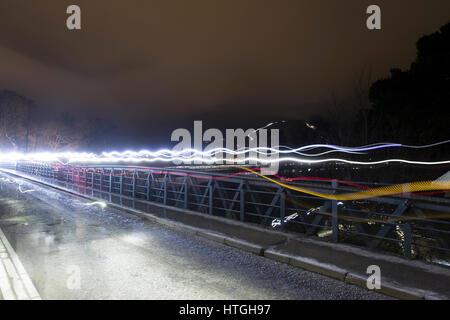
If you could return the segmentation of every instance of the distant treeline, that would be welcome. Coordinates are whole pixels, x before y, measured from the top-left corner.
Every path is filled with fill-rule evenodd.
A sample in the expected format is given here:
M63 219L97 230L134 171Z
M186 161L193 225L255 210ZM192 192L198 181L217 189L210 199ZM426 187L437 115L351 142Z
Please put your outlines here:
M290 146L309 143L328 143L347 146L357 146L380 142L394 142L413 145L422 145L450 139L450 22L437 32L421 37L417 42L417 57L408 70L391 69L390 76L373 82L370 78L370 70L364 70L355 82L353 95L350 99L341 102L333 97L326 113L312 117L305 122L292 122L284 129L280 127L282 135L281 140ZM450 144L444 147L431 149L433 157L450 156Z
M26 97L13 91L3 90L0 93L0 148L3 150L9 150L25 152L44 151L92 149L93 150L101 150L106 147L110 141L111 135L115 128L102 119L97 118L91 119L73 115L67 112L57 113L52 113L39 107L32 101Z

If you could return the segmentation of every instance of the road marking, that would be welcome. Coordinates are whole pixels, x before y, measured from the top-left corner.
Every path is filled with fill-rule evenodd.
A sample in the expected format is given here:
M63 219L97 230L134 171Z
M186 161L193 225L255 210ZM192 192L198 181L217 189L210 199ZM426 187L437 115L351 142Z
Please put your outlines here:
M5 300L25 299L40 300L41 298L19 258L18 256L8 241L2 230L0 228L0 289Z
M16 299L14 294L11 288L8 276L1 260L0 261L0 289L4 299L7 300L14 300Z

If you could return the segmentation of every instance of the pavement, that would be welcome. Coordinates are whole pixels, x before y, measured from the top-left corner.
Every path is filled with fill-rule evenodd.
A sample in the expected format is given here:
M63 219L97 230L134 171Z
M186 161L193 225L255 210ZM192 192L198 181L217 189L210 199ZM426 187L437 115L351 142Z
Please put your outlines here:
M18 299L23 300L40 300L40 296L15 252L9 243L4 233L0 229L0 284L1 292L0 299L14 300Z
M249 252L255 257L263 257L306 271L318 274L351 286L364 288L367 293L379 293L401 299L450 299L450 268L421 261L406 259L404 257L344 244L338 244L321 241L308 237L279 232L253 225L202 214L194 212L161 205L146 205L139 210L139 203L134 203L134 208L123 207L117 204L109 203L108 207L127 212L157 224L164 225L215 241L225 245ZM367 271L370 266L378 266L380 271L380 288L369 291L367 283L370 275ZM95 202L95 198L83 196L87 199Z
M196 300L217 299L369 299L389 299L389 297L329 277L305 270L237 248L240 244L247 248L247 242L231 241L227 235L227 244L212 240L217 233L211 233L212 237L202 236L196 231L204 231L204 225L192 226L163 217L164 213L171 215L171 211L159 208L153 216L155 220L149 219L142 211L130 212L110 204L105 207L96 201L58 190L20 178L0 173L0 228L10 246L7 253L10 260L13 255L17 258L16 270L20 278L9 272L0 284L1 297L5 299L33 299L33 294L22 295L15 290L14 281L27 275L41 299L192 299ZM248 239L259 240L256 232ZM218 228L215 221L210 223L213 228ZM261 240L260 244L268 245L271 243ZM231 233L233 228L229 227L226 232ZM23 265L22 273L17 265Z

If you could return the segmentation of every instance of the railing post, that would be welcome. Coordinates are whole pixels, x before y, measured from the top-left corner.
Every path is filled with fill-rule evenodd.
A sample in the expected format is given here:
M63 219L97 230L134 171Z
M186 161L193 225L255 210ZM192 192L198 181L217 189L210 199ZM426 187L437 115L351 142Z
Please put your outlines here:
M148 172L147 181L147 201L150 201L151 189L151 181L150 176L151 178L151 174L152 173Z
M280 195L280 218L283 219L285 217L286 213L285 204L286 194L283 190Z
M100 183L99 187L100 193L100 198L102 195L101 191L102 193L103 180L104 168L102 168L100 174L99 185Z
M184 186L184 209L187 209L188 207L188 186L187 179L185 179Z
M166 176L164 178L164 184L163 182L164 188L163 186L164 190L163 203L165 206L167 203L167 173Z
M123 195L123 174L124 172L125 171L121 170L120 177L120 185L119 189L120 195Z
M113 169L110 170L109 181L109 192L111 195L112 191L113 175Z
M338 242L338 233L339 229L338 224L338 211L337 200L332 200L332 241L334 242ZM336 189L338 185L336 180L332 180L332 187L335 189ZM337 190L333 190L335 195Z
M411 227L409 224L403 223L405 224L401 224L400 227L402 229L404 236L403 242L404 256L408 258L411 258L412 256L412 252L411 241L412 243Z
M136 188L137 182L138 172L139 171L135 170L133 172L133 194L132 192L133 198L136 198Z
M209 214L212 215L213 213L213 185L211 182L208 187L209 189Z
M245 194L244 185L241 185L240 194L240 221L244 222L245 220Z
M91 196L94 196L94 171L91 171Z

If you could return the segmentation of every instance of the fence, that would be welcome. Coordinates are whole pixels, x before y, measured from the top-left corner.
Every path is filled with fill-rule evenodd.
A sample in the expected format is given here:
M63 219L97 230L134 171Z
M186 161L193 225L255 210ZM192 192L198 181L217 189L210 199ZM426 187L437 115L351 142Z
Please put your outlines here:
M284 230L317 236L336 242L348 242L359 245L402 253L408 257L424 257L431 254L449 256L450 224L450 200L442 197L407 195L372 198L365 200L339 202L295 192L250 174L245 174L230 177L224 174L172 169L168 171L160 168L139 168L127 166L97 166L65 168L46 163L18 162L15 170L47 179L51 183L65 185L80 192L99 198L129 206L135 207L137 203L157 203L211 215L220 216L269 227L274 219L283 219L297 212L299 216L280 227ZM294 184L311 190L330 193L342 193L356 190L337 181L325 182L303 182Z

